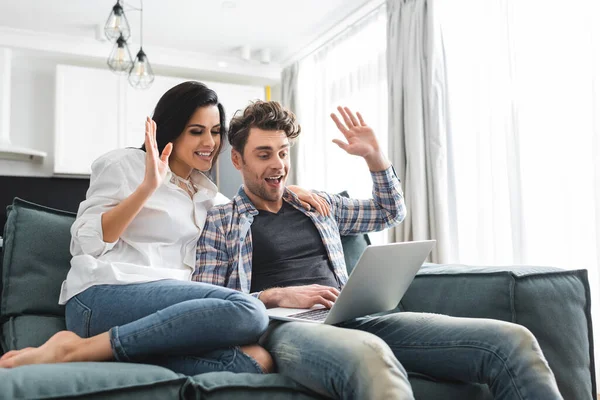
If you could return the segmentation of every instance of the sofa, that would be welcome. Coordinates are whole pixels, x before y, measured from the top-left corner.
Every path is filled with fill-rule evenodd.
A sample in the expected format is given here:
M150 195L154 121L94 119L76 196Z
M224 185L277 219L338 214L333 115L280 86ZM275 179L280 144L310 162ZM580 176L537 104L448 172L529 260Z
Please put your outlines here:
M398 311L431 312L463 317L492 318L518 323L528 328L535 334L548 361L556 376L563 397L568 400L595 400L596 387L594 366L589 284L586 271L524 266L495 267L425 264L398 306ZM318 395L281 375L234 374L225 372L186 376L154 365L107 362L86 362L29 366L0 370L0 398L11 399L251 399L319 399ZM69 268L69 229L75 218L73 213L49 208L16 198L8 211L8 218L4 228L1 263L0 308L0 341L3 352L30 346L38 346L56 332L65 329L64 308L57 303L60 286ZM487 386L438 380L428 376L410 373L410 378L416 399L475 400L492 398ZM348 266L352 268L367 244L367 238L362 235L342 238Z

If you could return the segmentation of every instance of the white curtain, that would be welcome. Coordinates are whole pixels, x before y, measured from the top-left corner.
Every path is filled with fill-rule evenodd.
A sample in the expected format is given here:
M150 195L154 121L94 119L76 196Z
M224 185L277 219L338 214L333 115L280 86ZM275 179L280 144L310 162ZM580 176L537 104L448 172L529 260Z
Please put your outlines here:
M451 219L448 210L454 208L454 204L451 175L452 165L447 153L449 146L449 126L447 112L447 93L444 51L434 0L387 0L388 25L387 56L389 91L389 152L405 188L405 199L407 207L407 216L404 222L393 230L391 240L398 241L436 239L437 243L430 258L435 262L446 262L454 255L450 240L456 226Z
M440 2L438 6L444 37L448 76L451 127L453 133L450 151L453 156L456 187L456 207L450 210L457 222L457 235L452 236L453 248L458 249L450 261L484 265L523 263L524 217L523 203L524 189L521 172L520 135L528 134L521 130L518 121L520 109L515 97L515 60L511 36L507 0L459 0L453 4ZM472 11L472 16L465 18L464 9ZM534 132L544 132L540 125Z
M549 1L489 0L455 0L438 4L447 58L450 111L453 143L450 151L454 154L457 203L455 209L458 233L453 239L457 252L455 261L470 264L519 264L556 266L571 269L586 268L589 272L596 343L600 343L598 322L600 246L600 33L600 6L598 0Z
M299 66L297 62L296 62L283 69L281 75L281 104L293 112L297 114L298 88L298 70ZM290 152L291 156L291 168L288 177L287 184L297 184L298 155L298 147L293 145Z
M386 38L385 7L381 7L348 29L342 34L299 62L298 73L298 86L295 110L300 122L302 130L297 146L296 181L301 186L335 192L346 190L354 198L371 198L372 183L368 169L363 159L347 154L330 141L335 138L343 138L330 117L338 105L347 106L354 111L360 111L366 121L374 130L383 149L387 149L387 85L385 60ZM386 241L386 235L372 235L373 242L378 243Z

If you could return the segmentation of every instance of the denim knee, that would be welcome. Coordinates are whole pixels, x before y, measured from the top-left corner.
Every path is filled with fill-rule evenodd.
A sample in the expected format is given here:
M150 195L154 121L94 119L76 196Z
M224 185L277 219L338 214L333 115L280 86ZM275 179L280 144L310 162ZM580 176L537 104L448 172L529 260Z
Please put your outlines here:
M539 350L539 345L536 338L530 330L523 326L515 323L506 323L508 322L500 324L502 325L499 330L501 333L500 345L504 346L506 351L510 353L518 353L524 350Z
M267 314L265 305L258 299L243 293L239 293L232 299L240 308L240 319L237 328L241 336L246 338L247 343L255 343L266 330L269 322L269 318Z
M403 376L408 376L404 368L397 360L388 344L382 339L372 334L368 334L357 338L362 345L356 349L358 352L357 356L365 365L360 367L363 368L370 369L369 366L375 365L382 366L384 365L388 367L390 362L399 368Z
M498 336L496 345L500 351L501 357L507 360L511 360L518 365L525 366L532 368L545 370L550 369L536 338L530 330L523 326L514 323L500 322L497 332Z
M349 347L345 357L345 362L342 368L347 375L346 380L354 382L352 396L356 398L368 398L379 399L383 398L408 399L414 399L406 371L396 358L391 349L382 339L370 333L355 331L356 341Z
M347 379L364 383L369 382L386 370L396 367L398 372L407 378L407 373L403 367L397 360L391 349L387 343L376 335L361 331L351 331L352 342L348 342L346 337L340 337L342 346L338 346L335 350L343 352L343 360L341 370Z

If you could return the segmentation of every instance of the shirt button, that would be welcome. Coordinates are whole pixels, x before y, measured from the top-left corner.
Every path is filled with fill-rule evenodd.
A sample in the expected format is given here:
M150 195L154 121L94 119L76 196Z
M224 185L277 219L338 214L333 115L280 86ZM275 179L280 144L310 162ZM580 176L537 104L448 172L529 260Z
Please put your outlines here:
M240 238L240 242L244 242L244 238Z

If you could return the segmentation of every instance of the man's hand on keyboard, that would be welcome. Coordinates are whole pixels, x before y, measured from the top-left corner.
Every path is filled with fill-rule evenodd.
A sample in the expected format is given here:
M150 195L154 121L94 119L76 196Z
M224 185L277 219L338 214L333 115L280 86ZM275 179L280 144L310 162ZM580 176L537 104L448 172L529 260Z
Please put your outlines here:
M319 304L331 309L339 294L339 290L333 287L331 287L314 284L303 286L295 286L283 288L273 288L265 290L260 294L259 299L264 303L267 308L281 307L292 308L310 308Z

